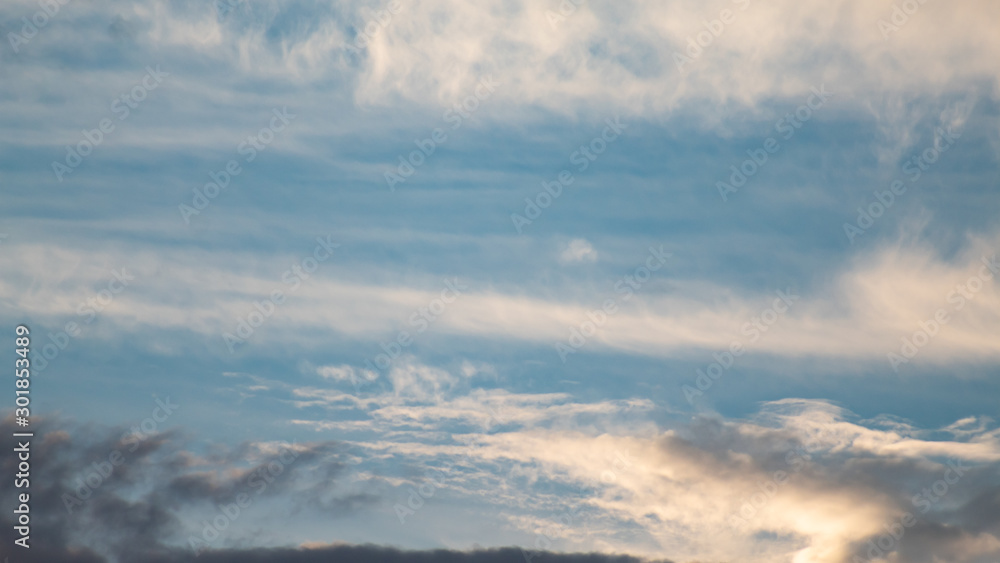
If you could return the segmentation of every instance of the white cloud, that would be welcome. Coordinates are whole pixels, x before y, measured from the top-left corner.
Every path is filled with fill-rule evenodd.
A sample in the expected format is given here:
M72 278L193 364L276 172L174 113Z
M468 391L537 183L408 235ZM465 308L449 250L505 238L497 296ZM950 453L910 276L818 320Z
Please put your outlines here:
M1000 539L995 531L953 527L950 542L936 542L938 523L962 513L966 519L1000 507L982 503L1000 461L1000 431L993 420L967 418L940 429L921 429L897 420L885 430L882 418L868 421L823 401L790 399L767 404L750 420L703 419L665 431L648 421L654 406L644 400L580 403L565 394L519 395L498 391L452 389L431 401L386 390L367 408L368 424L359 426L357 421L301 420L295 422L324 431L376 431L380 438L351 443L375 459L393 458L413 467L453 467L436 475L437 494L490 505L504 526L528 535L527 545L571 551L624 552L679 561L734 560L751 562L844 563L909 512L921 525L906 526L903 547L931 542L915 561L932 561L935 556L962 563L975 563L1000 554ZM951 466L961 471L948 474L948 491L916 501L912 498L942 480ZM401 495L424 482L410 475L394 482ZM438 371L426 366L411 366L411 371ZM558 484L559 495L549 493L551 484Z
M362 379L370 379L373 374L368 370L356 370L351 366L346 364L335 366L321 366L316 369L316 373L322 377L328 379L338 382L353 382Z
M574 239L569 242L567 246L560 255L559 259L563 264L578 262L596 262L598 255L590 243L583 239Z
M307 14L276 2L248 3L222 19L212 4L160 1L144 4L110 3L77 16L103 21L124 13L138 32L133 48L180 57L205 57L241 75L270 80L328 84L331 77L348 76L356 103L394 105L401 100L435 108L453 104L468 95L485 74L497 79L496 110L501 116L512 107L541 106L563 113L666 114L681 108L703 110L704 118L715 120L721 103L752 108L769 99L806 97L811 87L826 84L842 99L880 104L884 96L912 98L917 93L935 95L982 81L995 84L999 75L992 55L1000 50L1000 41L992 26L1000 13L994 1L966 1L959 7L939 2L923 3L898 31L884 37L878 22L892 17L893 5L857 0L835 2L783 0L773 2L672 0L587 1L563 21L553 25L545 13L555 6L525 1L489 0L472 4L455 0L413 0L375 35L359 61L343 47L351 38L350 26L362 27L380 5L364 1L338 2ZM688 46L723 9L732 10L736 18L679 70L674 55L689 56ZM74 13L63 11L56 23L64 33L41 33L31 46L84 40L73 32ZM182 90L204 91L207 87L186 81ZM226 81L211 81L214 88L226 89Z
M901 243L857 255L838 275L799 298L764 331L749 324L762 321L778 299L775 293L747 293L706 280L673 281L669 295L648 287L621 306L586 345L594 349L609 348L638 354L669 357L698 350L723 351L739 340L751 351L790 357L830 357L880 361L889 369L888 353L901 353L903 337L912 341L923 325L933 333L909 364L937 364L959 360L991 360L1000 358L1000 288L994 280L980 277L990 273L980 260L998 253L1000 238L971 238L960 252L946 260L924 244ZM284 287L279 276L267 276L241 270L238 256L206 256L202 264L192 265L189 257L177 252L75 251L57 247L18 243L5 246L5 252L22 267L0 281L0 304L21 316L31 314L63 324L68 320L81 321L76 309L110 279L110 265L126 267L138 279L99 313L104 322L87 328L81 339L112 337L115 330L134 330L140 327L182 329L209 337L226 354L222 333L235 331L236 320L254 310L253 303ZM343 282L318 274L302 285L252 337L256 343L294 339L304 346L320 346L338 333L377 339L396 335L400 318L438 297L440 290L408 287L383 287ZM570 329L587 320L587 312L615 294L591 296L584 304L478 290L474 283L433 325L433 332L551 344L567 340ZM940 309L947 313L947 322L934 331L929 323ZM327 377L350 377L348 372L331 369ZM430 389L445 382L436 378Z

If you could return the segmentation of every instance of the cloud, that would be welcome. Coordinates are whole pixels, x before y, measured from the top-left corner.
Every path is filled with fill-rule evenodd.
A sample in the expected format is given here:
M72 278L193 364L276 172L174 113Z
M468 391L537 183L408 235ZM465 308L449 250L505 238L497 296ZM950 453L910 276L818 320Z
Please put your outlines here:
M954 255L946 257L928 243L911 238L876 246L849 259L830 280L817 280L808 293L785 286L766 292L723 286L709 279L673 279L669 291L658 291L654 283L625 300L621 291L591 292L572 302L559 297L507 294L473 285L432 324L434 333L528 342L550 346L563 341L608 297L620 298L620 308L586 346L661 357L679 357L693 350L726 351L736 341L752 352L788 357L843 358L880 362L890 370L889 354L904 355L903 339L918 343L904 363L939 365L954 361L993 361L999 358L1000 299L989 261L1000 251L1000 237L990 235L969 237ZM238 265L239 255L215 253L196 266L180 252L75 251L17 242L4 250L23 267L0 283L0 303L17 303L17 313L64 325L68 318L80 322L79 305L96 296L112 274L103 264L124 265L138 280L100 311L101 328L84 326L83 338L103 337L141 327L185 331L208 337L220 354L228 355L222 335L236 330L236 321L254 310L253 302L267 299L277 289L288 289L279 275L261 275ZM396 338L400 320L437 298L441 290L345 281L317 273L297 290L251 338L255 344L293 339L306 346L323 346L336 333L375 339ZM350 378L348 368L323 368L324 377ZM272 262L281 263L289 258L274 256ZM940 310L946 321L934 320Z
M339 446L332 442L304 444L246 443L235 449L218 449L206 456L195 456L188 449L191 445L174 432L147 437L132 451L113 429L94 433L94 428L74 427L56 418L33 418L37 438L32 443L31 490L31 549L14 554L17 561L55 563L161 563L249 561L253 562L378 561L398 563L440 561L488 563L524 558L520 549L404 551L387 547L313 544L288 548L259 547L227 548L219 545L197 552L177 545L187 539L198 505L232 504L241 491L254 495L246 484L250 476L278 463L285 463L290 474L274 476L271 487L254 496L255 500L286 498L295 503L327 495L332 482L342 476L343 465L329 463ZM638 558L597 554L536 553L547 560L568 563L640 563ZM116 450L126 458L99 482L89 474L102 471L91 463L102 463ZM0 536L5 546L12 546L15 535L10 515L2 515ZM80 492L87 479L96 484L79 503L73 503L67 512L65 499ZM335 508L342 516L373 499L358 497ZM7 416L0 425L4 431L16 432L13 417ZM13 478L0 487L5 495L14 496ZM1 468L13 472L15 459L8 457ZM295 460L282 462L288 451L295 451ZM314 480L316 466L324 470L319 481ZM324 515L330 517L330 505Z
M885 92L894 96L935 95L983 82L996 85L998 74L990 56L999 44L988 24L997 16L997 7L988 0L965 2L960 9L941 3L925 3L896 31L884 35L878 22L893 19L893 6L856 0L830 2L670 1L586 2L557 23L551 16L554 7L530 2L493 0L471 6L457 0L424 0L404 5L399 13L385 18L387 2L240 2L222 14L214 4L158 1L138 5L113 1L81 11L63 10L16 56L9 54L10 72L26 73L41 56L79 45L86 29L95 27L84 53L92 54L127 39L131 55L169 57L170 68L222 68L241 77L303 85L333 85L360 106L391 105L400 101L431 108L454 104L470 94L484 75L492 75L500 85L496 94L497 116L520 114L519 106L539 106L555 112L663 115L689 109L716 123L721 105L728 111L750 108L774 99L807 97L810 87L828 84L842 99L878 103ZM179 88L216 99L245 98L220 71L211 81L177 77ZM38 10L36 3L8 2L0 16L14 23ZM735 17L715 34L709 31L725 9ZM362 49L349 49L367 26L371 33Z
M597 260L597 253L589 242L583 239L573 239L568 244L564 251L560 255L560 262L564 263L583 262L593 262Z
M973 563L1000 555L1000 496L1000 428L989 418L970 416L942 428L922 429L904 420L881 416L866 421L840 406L819 400L785 399L769 403L746 421L707 415L665 429L649 421L655 406L643 400L582 403L562 394L524 395L452 387L428 400L427 395L405 397L389 389L372 388L364 413L369 420L359 427L356 415L295 422L315 429L377 438L348 441L372 458L389 458L414 471L387 478L394 484L385 495L403 507L412 491L432 485L426 504L446 503L450 497L494 508L503 525L528 535L527 548L631 553L643 557L669 557L677 561L732 560L767 563L779 560L844 563L866 553L869 541L882 543L881 553L922 554L912 561L944 560ZM882 536L896 529L905 530L901 538ZM953 539L938 543L942 533Z
M175 431L138 436L123 429L106 429L76 425L57 418L39 418L32 418L36 436L31 443L30 500L31 514L31 549L23 553L42 561L139 561L169 553L178 542L185 544L202 531L198 517L205 513L210 521L216 506L234 504L242 493L251 500L244 522L232 518L233 526L253 520L253 503L266 504L276 499L323 510L325 515L347 514L373 501L371 492L344 487L346 469L339 446L332 441L301 444L249 442L235 448L217 447L199 456L193 443ZM6 514L2 519L4 546L14 546L13 522ZM14 475L17 459L8 455L1 467ZM16 495L13 478L0 488L11 499ZM13 416L7 416L0 425L5 431L15 431Z
M761 423L789 403L768 404L759 421L699 420L689 426L655 436L587 435L574 432L535 432L489 435L480 451L485 458L529 460L547 477L587 486L600 474L601 482L589 495L576 498L578 515L566 528L549 525L535 529L553 537L569 537L578 545L605 541L609 550L631 543L633 553L651 556L664 552L677 560L806 561L814 563L844 563L868 550L868 541L883 542L883 554L911 554L899 561L985 561L1000 554L1000 507L995 502L1000 449L996 427L967 441L928 438L933 432L907 428L907 436L875 428L872 422L851 422L852 414L816 401L799 401L778 427ZM902 538L882 538L901 521ZM621 531L636 528L646 533L625 537ZM955 543L935 541L945 530ZM829 418L821 427L809 422L815 418ZM924 549L918 557L912 555L914 544ZM531 518L515 521L536 526ZM624 454L625 464L615 463Z
M353 382L362 379L370 379L373 374L366 370L356 370L352 366L346 365L341 365L337 366L321 366L316 369L316 373L322 377L337 382Z
M230 2L232 10L193 0L68 4L16 54L7 38L40 8L35 0L0 3L4 153L5 192L4 263L17 264L0 278L0 315L31 323L35 355L58 349L60 369L94 370L81 360L116 353L129 377L153 364L179 367L173 386L202 389L205 366L223 364L225 388L246 404L282 407L254 412L252 423L317 438L308 444L258 441L209 447L176 432L149 436L132 452L118 432L49 419L33 451L34 558L51 562L189 561L185 543L262 472L282 471L254 501L261 503L198 560L344 559L494 561L520 552L412 552L299 542L317 538L454 547L482 530L493 546L517 543L533 550L600 552L568 561L609 561L615 553L683 561L843 563L887 543L888 561L994 563L998 555L1000 504L996 421L966 413L937 429L888 416L865 419L829 402L792 399L770 402L744 419L674 413L655 401L672 391L629 370L645 363L676 379L688 360L744 346L762 368L759 396L781 396L777 383L801 359L814 371L877 373L874 379L853 378L843 395L872 412L871 398L886 396L883 373L928 365L938 391L978 362L983 374L1000 360L1000 294L980 261L1000 251L994 201L1000 3L984 0L920 3L913 14L873 1L588 0L555 17L570 2L413 0L386 20L382 0ZM713 183L781 118L825 84L832 100L727 207L707 207ZM935 141L937 126L963 129L962 143L852 246L839 227L898 174L902 159ZM333 225L345 233L343 253L323 265L254 332L244 353L229 354L221 338L278 289L290 293L281 273L311 250L313 237ZM284 106L301 116L189 227L175 212L243 143ZM497 90L404 187L389 195L382 174L445 122L443 111L470 95L485 75ZM360 364L416 325L410 316L441 296L440 279L458 274L469 287L382 375ZM515 238L506 217L539 181L580 162L585 166L532 234ZM588 164L571 156L596 123L614 115L630 125L623 146ZM107 116L117 127L65 183L57 183L48 167ZM678 256L638 291L622 291L613 284L635 268L653 238ZM559 368L554 349L611 297L620 305L575 357ZM125 449L128 460L70 515L64 500L109 452ZM170 76L121 123L109 105L158 64ZM431 469L443 485L407 528L397 528L392 508L421 487ZM928 420L956 410L908 379L899 404L917 405ZM231 431L231 404L205 397L203 429L215 438ZM112 269L134 272L136 282L103 303ZM470 359L448 366L429 362L457 347ZM899 538L884 539L908 512L915 518ZM131 397L130 385L109 386L111 401ZM565 393L554 381L601 382ZM67 322L83 329L62 352ZM9 514L0 516L4 545L11 545ZM67 398L71 384L52 387L53 400ZM737 398L732 408L742 414L759 408ZM986 378L963 386L964 397L978 392ZM799 374L796 388L823 389ZM905 217L928 218L910 233ZM890 352L907 360L890 367Z

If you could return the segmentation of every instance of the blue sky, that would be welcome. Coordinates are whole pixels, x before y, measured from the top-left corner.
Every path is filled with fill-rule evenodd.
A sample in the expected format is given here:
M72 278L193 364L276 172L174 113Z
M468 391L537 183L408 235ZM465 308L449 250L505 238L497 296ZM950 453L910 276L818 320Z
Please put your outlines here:
M152 539L165 549L187 549L231 495L247 489L247 470L287 449L308 454L209 547L239 549L369 543L406 549L496 547L610 553L677 561L994 561L1000 552L1000 434L996 423L1000 357L999 264L1000 99L997 87L997 7L992 3L740 1L521 2L517 1L282 2L233 0L229 5L179 1L68 3L30 31L39 3L15 1L0 7L0 198L0 316L6 326L30 325L34 336L33 407L50 432L69 432L82 452L51 486L70 488L108 437L141 424L166 397L180 406L144 438L157 446L132 463L142 478L97 491L126 503L155 503L175 524ZM84 521L94 502L57 518L69 542L116 562L135 556ZM807 463L742 525L732 519L775 471L788 470L790 452L808 451ZM912 499L941 476L951 461L972 468L925 512ZM865 552L907 510L919 519L877 559ZM434 491L417 510L406 503L421 485Z

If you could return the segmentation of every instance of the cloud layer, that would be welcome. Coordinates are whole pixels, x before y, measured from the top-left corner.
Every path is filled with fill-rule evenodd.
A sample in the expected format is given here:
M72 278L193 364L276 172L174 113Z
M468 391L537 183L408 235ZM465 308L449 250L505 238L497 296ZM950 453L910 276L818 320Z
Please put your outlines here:
M847 563L994 563L1000 555L1000 445L992 398L1000 392L1000 285L997 179L1000 168L997 2L728 0L610 1L446 0L69 2L47 16L33 0L0 5L0 320L31 326L32 406L39 436L33 454L33 557L46 561L468 561L510 560ZM144 428L151 395L182 405L166 426Z
M415 366L394 371L391 390L373 390L352 415L334 395L293 389L291 395L311 399L298 407L312 411L322 402L331 418L313 423L318 432L361 437L374 431L382 438L296 444L247 443L235 449L201 447L173 432L136 437L113 432L81 441L83 429L55 420L44 421L45 438L33 449L32 483L34 546L52 560L187 561L192 547L213 561L242 556L264 561L364 551L370 548L318 547L306 541L294 551L259 549L272 533L249 533L277 513L293 520L351 517L401 530L432 517L434 506L460 499L493 507L495 525L520 532L529 557L550 549L632 554L683 561L709 560L846 562L857 556L869 560L984 562L1000 554L1000 435L993 420L969 417L945 428L924 430L889 416L867 421L826 402L788 399L767 405L751 419L740 421L707 416L666 431L649 423L649 404L578 404L561 397L466 394L458 379L441 387L443 372ZM451 554L455 557L493 557L495 553ZM256 390L280 400L282 389ZM109 465L116 450L125 463ZM399 462L418 471L398 473ZM376 551L386 557L405 557L398 552ZM429 556L406 552L406 559Z

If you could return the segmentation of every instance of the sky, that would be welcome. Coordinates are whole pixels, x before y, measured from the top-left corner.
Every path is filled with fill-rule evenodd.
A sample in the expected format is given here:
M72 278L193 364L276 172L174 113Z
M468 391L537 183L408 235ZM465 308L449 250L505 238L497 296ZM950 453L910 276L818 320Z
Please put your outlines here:
M327 0L141 0L7 0L0 5L0 323L0 362L17 363L16 326L30 329L31 548L19 546L16 436L2 459L0 554L12 562L138 563L311 561L597 563L994 563L1000 559L1000 139L1000 4L992 1L889 0ZM14 380L0 411L4 432L18 433Z

